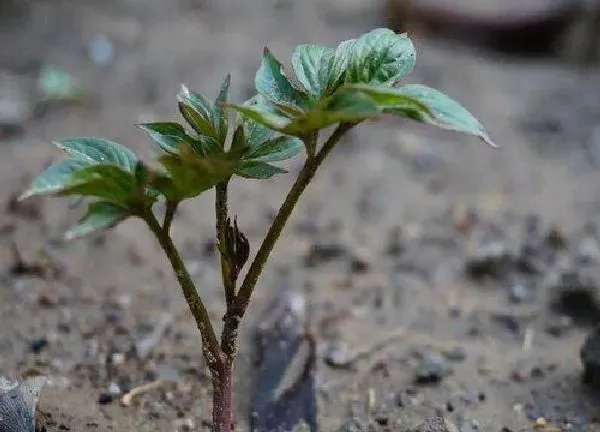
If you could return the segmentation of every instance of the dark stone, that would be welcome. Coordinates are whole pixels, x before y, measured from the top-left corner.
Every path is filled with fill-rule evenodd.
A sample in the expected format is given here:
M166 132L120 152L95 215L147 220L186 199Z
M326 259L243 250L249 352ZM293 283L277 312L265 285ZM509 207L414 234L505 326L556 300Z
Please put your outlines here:
M315 243L311 247L305 258L305 267L315 267L341 258L346 255L347 252L343 245L336 243L323 244Z
M45 336L31 341L30 346L31 351L36 354L40 353L43 349L47 347L48 343L48 341L46 337Z
M592 268L583 268L579 269L566 271L558 275L557 281L551 288L551 307L557 312L568 316L573 319L574 323L581 325L594 325L600 321L600 301L598 297L598 288L597 284L598 278L597 271Z
M415 380L416 383L421 385L434 384L438 384L449 374L450 370L444 361L442 357L436 355L428 354L423 357L423 358L417 372Z
M580 358L583 364L583 382L589 385L596 387L600 386L600 326L596 326L587 336L580 350Z
M488 277L497 279L502 277L507 274L513 265L513 257L502 243L491 243L481 247L474 256L469 259L466 264L466 272L472 279L479 280Z
M573 320L567 316L563 315L558 317L550 319L552 320L546 324L546 333L552 336L556 337L560 337L564 335L570 331L573 327Z
M114 399L114 395L108 392L104 392L99 395L98 402L101 405L106 405L112 403L112 402Z

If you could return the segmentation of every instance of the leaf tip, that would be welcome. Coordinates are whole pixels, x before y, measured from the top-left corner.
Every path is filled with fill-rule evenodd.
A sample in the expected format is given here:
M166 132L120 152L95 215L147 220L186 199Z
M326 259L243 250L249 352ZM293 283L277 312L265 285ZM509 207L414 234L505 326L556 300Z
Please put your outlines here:
M263 46L263 57L268 56L271 54L269 49L266 45L264 48Z
M27 190L17 196L17 202L21 202L33 196L34 194L31 190Z

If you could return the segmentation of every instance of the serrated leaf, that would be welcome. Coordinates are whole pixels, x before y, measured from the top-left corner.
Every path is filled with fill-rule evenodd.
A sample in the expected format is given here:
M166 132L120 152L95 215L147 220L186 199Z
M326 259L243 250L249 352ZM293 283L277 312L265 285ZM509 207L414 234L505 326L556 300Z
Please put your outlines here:
M219 143L223 148L226 139L228 127L227 112L223 106L227 101L230 86L231 76L228 74L222 84L219 92L214 104L213 113L213 126L218 132Z
M132 193L136 185L135 179L133 175L114 165L97 164L79 169L72 174L69 183L61 190L58 193L65 196L72 195L77 195L95 197L101 198L116 203L125 204L129 202L132 197Z
M308 100L307 95L294 87L283 72L283 66L270 52L267 48L265 48L262 61L255 77L255 85L258 92L268 100L274 103L279 103L289 105L301 109L306 108Z
M287 171L281 168L268 164L264 162L256 161L242 161L236 171L236 174L242 177L252 179L266 179L278 174L286 173Z
M95 232L113 227L131 215L128 210L113 203L100 201L89 204L87 212L81 220L64 235L67 240L72 240L86 236Z
M332 67L332 76L334 79L332 83L332 87L342 82L346 72L350 57L352 52L352 48L357 39L349 39L341 42L338 46L335 51L334 59Z
M333 82L337 81L339 77L333 67L334 63L335 51L327 46L306 44L297 46L292 55L292 65L295 73L299 81L310 95L315 99L321 98L327 91Z
M79 137L66 139L54 142L55 145L69 154L72 159L80 161L89 165L101 163L104 164L113 164L129 172L133 172L137 162L137 158L131 150L120 144L106 139L91 137Z
M206 135L218 140L217 131L213 125L212 119L213 109L210 104L203 95L191 91L183 84L177 97L179 102L178 105L180 112L188 124L200 135Z
M405 33L397 34L389 29L379 28L366 33L351 44L345 79L346 83L380 84L389 85L398 82L412 71L415 65L416 53L412 42Z
M385 112L398 115L446 129L473 135L478 137L492 147L497 147L479 121L459 103L439 91L420 84L412 84L396 88L381 88L359 87L373 98Z
M58 162L45 169L41 174L32 181L29 187L18 199L23 200L29 197L37 195L45 195L58 193L68 185L71 179L72 174L86 165L85 163L74 159L67 159Z
M167 152L173 153L177 152L178 145L181 141L185 141L190 139L186 133L182 125L172 122L157 122L155 123L138 124L137 126L148 134L153 140L157 142L162 149Z
M263 162L273 162L286 160L294 157L303 149L303 143L299 138L288 136L281 136L262 143L245 156L245 159Z

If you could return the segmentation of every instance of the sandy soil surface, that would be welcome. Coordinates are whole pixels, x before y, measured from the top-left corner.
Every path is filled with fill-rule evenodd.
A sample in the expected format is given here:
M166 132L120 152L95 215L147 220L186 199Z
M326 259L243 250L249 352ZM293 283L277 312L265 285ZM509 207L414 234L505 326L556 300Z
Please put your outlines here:
M272 296L281 288L301 290L311 304L311 328L318 340L319 423L322 431L335 430L351 418L384 430L397 430L435 413L445 415L463 430L526 430L541 416L554 426L588 431L598 419L599 400L582 384L579 349L590 326L598 317L594 302L598 277L590 277L589 298L564 313L582 317L581 307L589 306L587 321L569 319L551 305L565 296L565 273L594 272L600 265L600 252L595 227L600 200L600 74L544 60L515 60L444 43L416 39L417 67L407 80L440 88L474 112L502 148L494 151L474 139L393 119L359 126L336 150L305 195L265 271L245 325L237 377L236 411L239 431L246 430L252 382L252 331ZM226 73L232 73L232 100L244 100L250 96L263 45L287 61L295 44L306 42L333 44L387 23L374 7L344 0L169 1L148 0L62 1L32 2L27 14L8 1L0 18L0 84L18 82L16 98L28 107L35 101L36 77L43 66L53 65L67 71L86 94L82 104L39 106L25 118L23 131L9 131L0 138L0 324L0 373L15 378L35 370L52 377L38 404L48 431L154 431L207 430L210 419L210 380L204 367L196 331L164 257L143 225L131 220L104 235L66 244L60 236L82 213L55 199L15 205L13 198L44 165L59 155L48 142L61 137L99 135L125 143L143 155L152 145L133 124L143 120L178 118L175 97L181 83L212 96ZM183 207L174 224L175 236L216 322L223 313L217 261L211 247L214 236L212 193ZM231 188L232 209L255 250L294 176L264 181L234 181ZM101 399L112 385L130 389L161 377L169 382L138 397L129 408ZM354 361L351 368L333 368L327 360L335 350L368 351L379 339L402 332L382 348ZM97 34L107 35L114 50L106 65L91 61L87 48ZM146 358L137 359L132 348L163 321L166 332ZM300 160L286 164L292 173L298 171Z

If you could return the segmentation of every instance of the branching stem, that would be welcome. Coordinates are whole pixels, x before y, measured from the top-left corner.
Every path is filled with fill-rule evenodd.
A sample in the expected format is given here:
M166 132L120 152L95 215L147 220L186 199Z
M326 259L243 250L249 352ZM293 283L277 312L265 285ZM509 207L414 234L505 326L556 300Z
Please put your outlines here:
M228 182L221 182L215 188L215 202L216 228L217 240L221 247L226 246L226 236L228 225ZM222 279L224 287L226 304L229 307L232 303L235 296L235 281L232 280L229 267L231 263L227 262L231 259L220 250L220 256Z
M152 232L156 237L161 247L165 253L174 271L178 281L181 287L188 306L196 322L202 338L204 356L211 371L215 371L222 368L223 361L218 340L213 327L207 310L197 291L194 283L179 253L168 232L168 225L161 227L154 214L150 211L143 214L143 218Z
M344 134L355 125L348 123L343 123L338 126L315 156L307 158L304 165L286 198L279 210L259 249L245 277L238 294L235 299L235 314L240 318L244 315L259 277L270 254L293 210L302 194L315 175L316 171ZM223 331L230 331L226 327ZM239 320L234 320L234 322L239 322Z

